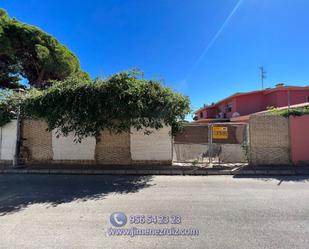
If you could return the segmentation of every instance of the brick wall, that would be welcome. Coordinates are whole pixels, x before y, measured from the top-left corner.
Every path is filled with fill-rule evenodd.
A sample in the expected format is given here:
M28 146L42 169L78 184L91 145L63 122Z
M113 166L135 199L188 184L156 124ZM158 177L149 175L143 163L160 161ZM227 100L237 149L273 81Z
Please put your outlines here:
M53 156L52 143L52 133L46 130L48 127L45 121L39 120L23 120L21 127L21 136L23 140L23 146L22 150L23 156L27 161L47 161L52 160Z
M177 143L185 144L188 143L197 144L201 144L208 143L208 126L206 125L185 125L181 131L177 133L174 139L174 142Z
M90 160L94 161L95 157L95 153L96 141L94 137L85 137L81 142L81 143L74 141L75 140L74 133L69 133L68 136L63 136L57 137L56 133L54 130L52 133L52 142L53 156L53 160Z
M103 131L100 138L96 141L93 137L84 138L81 143L75 143L73 133L66 137L62 137L57 138L55 131L51 132L47 131L47 125L45 121L39 120L23 120L21 133L24 140L22 150L23 158L29 163L55 163L62 164L66 163L73 164L115 164L119 165L140 164L170 164L172 160L172 145L170 133L170 127L165 127L157 131L148 136L144 135L144 131L132 131L132 133L111 134L107 131Z
M149 135L145 135L143 130L138 131L134 129L131 130L131 136L130 143L132 162L134 164L146 164L144 163L153 164L171 164L172 160L172 137L170 136L171 128L166 126L161 129L157 130L153 130L153 132Z
M126 165L131 164L130 141L130 133L112 134L107 131L103 131L96 145L95 154L95 158L98 164L119 164Z
M250 160L251 164L256 165L277 165L290 164L290 153L289 132L289 128L288 119L281 116L275 115L251 115L249 123L250 131Z
M185 125L182 130L177 134L176 135L174 139L174 143L186 144L190 143L195 144L203 144L208 143L208 125L202 124L200 125ZM221 124L212 124L219 127L227 127L228 131L228 138L226 139L213 139L213 143L228 144L239 144L243 143L244 139L244 132L245 126L241 124L225 124L219 123Z

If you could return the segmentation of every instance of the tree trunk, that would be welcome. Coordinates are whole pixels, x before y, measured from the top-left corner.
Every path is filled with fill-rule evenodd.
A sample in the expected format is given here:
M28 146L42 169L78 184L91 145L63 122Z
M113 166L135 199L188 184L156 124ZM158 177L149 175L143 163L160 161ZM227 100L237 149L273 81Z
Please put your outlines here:
M44 86L43 79L45 70L43 66L43 69L41 70L35 83L35 87L38 88L43 88Z

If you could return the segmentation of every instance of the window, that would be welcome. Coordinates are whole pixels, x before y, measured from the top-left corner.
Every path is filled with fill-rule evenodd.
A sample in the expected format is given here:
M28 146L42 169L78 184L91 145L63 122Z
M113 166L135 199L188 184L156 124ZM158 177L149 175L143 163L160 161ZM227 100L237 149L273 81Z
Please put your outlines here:
M307 102L309 102L309 96L307 96Z
M228 104L226 107L226 112L232 112L232 104Z
M200 112L200 118L203 118L203 112Z

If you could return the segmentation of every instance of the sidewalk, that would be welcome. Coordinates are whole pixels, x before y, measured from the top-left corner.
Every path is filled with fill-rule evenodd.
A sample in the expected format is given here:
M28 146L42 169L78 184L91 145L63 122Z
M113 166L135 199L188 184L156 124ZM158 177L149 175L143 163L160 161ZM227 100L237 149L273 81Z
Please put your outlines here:
M144 166L136 166L128 165L130 166L112 165L34 165L17 168L12 168L11 166L1 167L0 169L0 173L5 174L72 174L103 175L309 175L309 166L260 166L238 165L214 165L210 168L206 167L188 165L182 166L179 165L155 166L148 165Z

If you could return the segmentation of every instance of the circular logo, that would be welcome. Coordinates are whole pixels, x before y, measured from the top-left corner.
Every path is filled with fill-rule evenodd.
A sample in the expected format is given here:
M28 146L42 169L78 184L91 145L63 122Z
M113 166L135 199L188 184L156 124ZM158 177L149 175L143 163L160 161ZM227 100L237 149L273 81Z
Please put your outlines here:
M110 217L110 221L113 226L119 227L123 226L127 223L127 219L126 215L122 212L115 212L113 213L112 213Z

